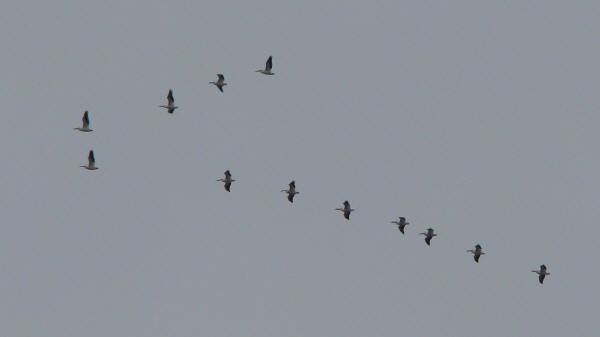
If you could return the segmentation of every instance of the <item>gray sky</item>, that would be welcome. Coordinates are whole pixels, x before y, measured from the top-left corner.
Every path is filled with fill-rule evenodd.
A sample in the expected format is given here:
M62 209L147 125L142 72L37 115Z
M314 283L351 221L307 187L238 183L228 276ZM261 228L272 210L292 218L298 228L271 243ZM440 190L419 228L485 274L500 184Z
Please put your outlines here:
M125 336L482 336L590 336L597 332L599 206L598 108L600 4L596 1L504 1L500 2L358 1L181 1L110 1L3 1L0 7L2 121L0 125L2 229L0 233L0 323L4 337ZM279 191L293 178L300 193L292 206ZM160 107L169 88L173 88L178 110L170 116ZM92 134L75 133L83 110L90 110ZM356 210L349 222L333 210L348 198ZM237 180L228 194L216 180L229 168ZM466 251L479 242L488 253L476 265ZM274 77L256 74L268 55L274 55ZM544 262L552 273L541 287L532 271ZM402 215L411 222L404 237L388 221ZM99 171L82 170L89 148L94 148ZM223 72L228 83L224 95L207 83ZM428 248L418 234L431 225L439 234Z

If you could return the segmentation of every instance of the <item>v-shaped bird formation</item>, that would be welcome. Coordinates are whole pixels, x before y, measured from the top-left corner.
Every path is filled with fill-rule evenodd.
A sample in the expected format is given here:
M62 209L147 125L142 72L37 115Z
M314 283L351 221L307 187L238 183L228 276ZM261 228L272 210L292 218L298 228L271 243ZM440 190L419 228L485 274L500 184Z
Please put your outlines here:
M159 105L159 107L166 109L169 114L173 114L179 107L175 105L175 100L173 94L173 89L169 89L167 96L167 105ZM296 184L294 179L289 184L287 189L280 190L287 195L287 199L290 203L294 203L294 198L299 193L296 189ZM222 182L226 191L231 193L231 184L236 181L233 177L229 169L224 172L224 178L217 179L218 182ZM86 110L83 115L82 122L82 126L73 129L81 132L88 133L93 131L90 127L90 123L89 112ZM356 210L351 207L349 200L345 200L341 208L334 209L341 212L346 220L350 220L350 214ZM466 251L472 254L474 261L478 264L482 255L486 254L482 249L481 244L476 244L474 248ZM273 57L269 56L263 68L255 71L265 75L275 75L272 71L273 65ZM91 171L100 169L96 165L94 151L90 150L88 156L88 164L79 166ZM224 74L219 73L217 76L217 81L212 81L208 83L215 86L220 92L224 92L223 88L227 85ZM404 235L406 226L410 224L405 217L401 216L396 220L390 222L396 225L399 231ZM434 233L434 229L430 227L424 232L418 233L424 236L424 240L427 246L431 246L432 239L438 235ZM545 278L548 274L546 265L542 264L538 270L531 270L538 275L539 284L543 284Z

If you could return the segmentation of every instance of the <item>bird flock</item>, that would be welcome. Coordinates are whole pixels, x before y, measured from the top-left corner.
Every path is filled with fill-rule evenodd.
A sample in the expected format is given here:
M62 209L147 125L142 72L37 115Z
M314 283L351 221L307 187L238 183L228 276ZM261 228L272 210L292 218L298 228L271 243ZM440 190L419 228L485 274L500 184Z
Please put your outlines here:
M159 107L166 109L169 114L173 114L179 107L175 105L175 101L172 88L167 95L167 105L159 105ZM236 181L233 177L229 169L224 172L224 178L217 179L218 182L222 182L226 191L231 193L231 184ZM86 133L94 131L90 127L89 112L86 110L83 115L82 122L82 127L72 128L77 131ZM296 189L296 185L293 179L289 184L288 189L284 189L280 192L287 194L287 200L293 204L295 195L300 194ZM350 220L350 215L355 209L351 208L350 201L344 200L342 208L334 208L342 213L345 219ZM471 253L475 262L479 263L480 257L485 254L480 244L476 244L474 248L466 251L467 253ZM220 92L224 92L223 88L227 85L224 74L217 74L217 81L212 81L208 83L215 86ZM88 164L79 166L87 170L96 170L100 168L96 166L95 160L94 151L90 150L88 156ZM265 75L275 75L272 71L273 64L272 61L272 56L268 56L264 69L259 69L255 71ZM398 226L398 230L404 235L406 226L410 224L405 217L400 216L397 220L389 222ZM548 274L546 264L541 264L538 270L531 270L538 275L539 284L543 284L545 278ZM426 232L418 233L425 236L424 241L429 247L431 244L431 240L438 235L434 233L434 228L427 228Z

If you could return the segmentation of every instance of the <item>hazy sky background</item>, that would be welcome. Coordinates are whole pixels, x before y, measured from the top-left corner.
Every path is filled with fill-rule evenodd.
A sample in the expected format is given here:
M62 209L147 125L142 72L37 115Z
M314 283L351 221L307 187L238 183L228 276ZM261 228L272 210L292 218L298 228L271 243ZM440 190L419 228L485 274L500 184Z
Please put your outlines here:
M0 5L0 95L2 99L0 199L2 218L0 237L0 327L5 337L206 336L592 336L598 332L599 155L599 116L600 4L596 1L359 1L3 1ZM172 116L159 107L171 87L179 108ZM294 178L300 193L291 205L280 191ZM228 194L217 180L228 168L237 180ZM76 133L84 110L89 110L93 133ZM356 210L348 222L334 209L347 199ZM269 77L254 72L273 54L275 76ZM405 215L411 223L403 237L389 221ZM478 242L488 253L476 264L466 251ZM418 234L431 225L439 235L428 248ZM544 262L551 274L542 286L531 271ZM223 72L228 83L223 94L207 83ZM95 150L98 171L82 170L90 148Z

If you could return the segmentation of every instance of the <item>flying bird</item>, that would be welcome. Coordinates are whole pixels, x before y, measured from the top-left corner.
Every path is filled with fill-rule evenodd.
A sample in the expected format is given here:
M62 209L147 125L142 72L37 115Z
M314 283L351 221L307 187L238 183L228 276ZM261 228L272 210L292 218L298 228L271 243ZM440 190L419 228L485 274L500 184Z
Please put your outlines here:
M227 85L228 84L224 82L225 79L223 74L217 74L218 78L217 82L209 82L209 84L213 84L214 85L222 92L223 92L223 87Z
M88 170L95 170L99 168L95 166L95 159L93 150L91 150L89 151L88 160L88 165L83 165L79 166L82 167Z
M272 67L272 56L269 56L268 60L266 61L265 68L263 69L256 70L256 72L259 72L266 75L273 75L275 74L271 71Z
M72 129L77 130L83 132L89 132L93 131L93 130L89 128L89 123L90 125L89 117L87 109L84 113L82 120L82 127L80 128L74 128Z
M296 191L295 181L291 181L289 184L289 189L287 190L281 190L281 192L284 192L288 194L288 196L287 198L290 203L293 203L294 196L295 194L299 194L300 193Z
M218 179L216 180L224 183L224 187L227 192L230 192L231 183L235 181L236 180L231 178L231 174L229 170L227 170L224 172L225 178L223 179Z
M466 251L472 253L475 261L476 262L478 263L480 256L485 254L486 253L482 251L482 249L481 245L477 244L476 245L474 250L468 250Z
M351 208L350 204L347 200L343 202L344 207L342 208L336 208L336 210L342 211L344 216L347 220L350 220L350 213L355 210Z
M543 284L544 280L546 275L550 275L551 274L546 271L547 269L547 267L543 264L542 264L539 271L537 270L532 270L532 272L534 272L538 274L539 276L539 283L542 284Z
M408 222L406 222L406 218L404 217L399 217L399 220L397 221L392 221L389 223L396 224L398 227L399 231L403 234L405 233L404 230L405 226L411 224Z
M425 241L427 245L430 245L430 242L433 237L437 236L437 234L434 234L434 230L432 228L428 228L427 231L427 232L420 233L418 234L425 235Z
M173 92L171 88L167 96L168 105L162 105L158 106L167 109L168 113L173 114L174 110L178 108L178 106L175 106L174 103L175 99L174 101Z

